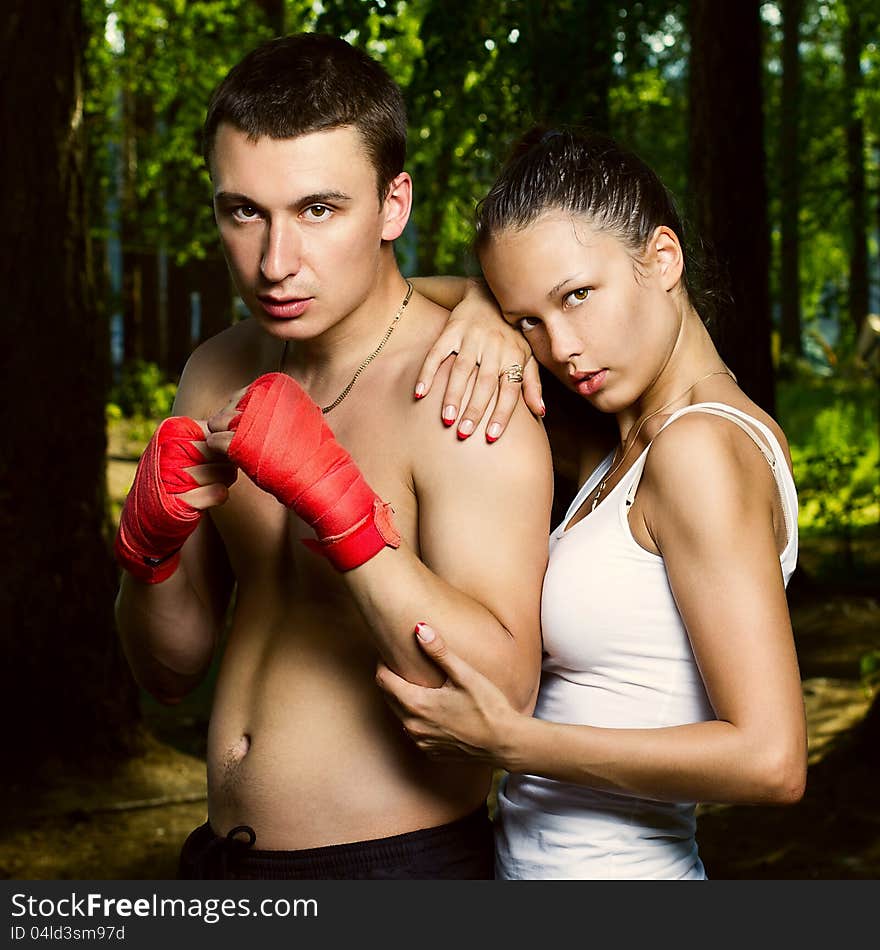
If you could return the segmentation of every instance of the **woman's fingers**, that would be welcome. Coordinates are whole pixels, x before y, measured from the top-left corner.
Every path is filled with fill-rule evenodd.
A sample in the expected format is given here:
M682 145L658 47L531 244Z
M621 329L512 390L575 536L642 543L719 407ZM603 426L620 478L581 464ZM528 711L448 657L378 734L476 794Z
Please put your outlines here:
M543 418L546 412L546 408L542 396L542 387L538 361L531 355L524 368L523 375L522 392L526 405L535 416Z
M463 408L458 416L458 427L457 431L459 439L465 439L473 433L485 415L489 405L498 390L498 379L491 366L487 366L481 363L477 367L477 373L473 388ZM447 388L447 397L444 401L444 407L447 403L452 404L453 398L449 396Z
M434 343L426 355L418 374L418 378L414 390L414 398L420 399L427 395L431 388L434 379L442 363L451 355L459 352L462 342L460 332L454 327L447 326Z
M423 651L439 668L445 672L449 681L456 685L466 686L477 673L470 664L451 650L438 632L427 623L419 622L415 627L416 640Z

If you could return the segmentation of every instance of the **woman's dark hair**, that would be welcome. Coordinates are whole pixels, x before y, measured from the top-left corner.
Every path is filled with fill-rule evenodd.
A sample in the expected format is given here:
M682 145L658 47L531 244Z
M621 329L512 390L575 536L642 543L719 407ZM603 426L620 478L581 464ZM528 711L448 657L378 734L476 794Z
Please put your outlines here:
M403 169L406 151L407 129L406 108L399 87L376 61L344 41L329 35L302 33L269 40L252 50L227 75L212 94L203 128L203 154L209 169L218 126L225 121L254 140L264 136L281 140L344 126L358 128L376 173L380 202L386 198L388 185Z
M586 218L593 228L616 236L638 262L655 228L668 226L677 235L686 259L681 284L704 322L713 317L716 292L706 289L706 260L686 239L683 221L672 195L657 175L644 161L609 137L591 131L569 128L547 130L536 126L519 140L487 196L477 205L474 250L478 255L494 235L502 231L524 229L546 211L557 210Z

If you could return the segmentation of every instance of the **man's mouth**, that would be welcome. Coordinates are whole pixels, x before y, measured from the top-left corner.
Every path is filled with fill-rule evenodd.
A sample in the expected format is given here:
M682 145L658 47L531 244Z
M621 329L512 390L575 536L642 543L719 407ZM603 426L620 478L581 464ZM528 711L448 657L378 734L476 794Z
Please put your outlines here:
M261 295L257 298L261 307L267 315L275 319L289 319L301 316L306 310L314 298L310 297L299 298L293 297L276 297L268 295Z

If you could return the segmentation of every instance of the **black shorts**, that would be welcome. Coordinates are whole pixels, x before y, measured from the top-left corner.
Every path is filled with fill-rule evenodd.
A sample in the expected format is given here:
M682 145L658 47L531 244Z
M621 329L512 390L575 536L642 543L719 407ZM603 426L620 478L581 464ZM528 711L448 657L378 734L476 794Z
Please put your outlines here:
M293 851L255 850L256 835L247 825L232 829L226 837L217 836L207 822L193 831L184 844L181 852L178 873L180 879L284 880L373 879L400 880L459 879L494 879L494 846L493 827L485 805L474 813L451 823L385 838Z

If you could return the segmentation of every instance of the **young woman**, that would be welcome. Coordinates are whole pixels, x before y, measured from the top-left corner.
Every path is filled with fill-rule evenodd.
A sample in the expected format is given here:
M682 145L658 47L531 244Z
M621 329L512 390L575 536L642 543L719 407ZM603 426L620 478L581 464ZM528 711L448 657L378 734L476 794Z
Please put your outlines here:
M498 793L496 875L502 879L705 878L695 839L695 802L792 803L802 798L806 773L806 730L799 671L784 591L797 557L797 501L785 437L778 424L746 396L720 358L700 317L700 303L688 280L681 223L668 192L648 166L607 139L567 131L527 135L478 210L476 248L486 281L508 324L519 328L538 362L569 389L617 422L617 447L583 481L565 516L552 533L542 601L543 673L533 718L515 711L496 688L447 647L440 632L421 622L415 632L420 646L448 675L438 689L418 688L380 666L376 678L412 739L429 755L479 759L507 772Z

